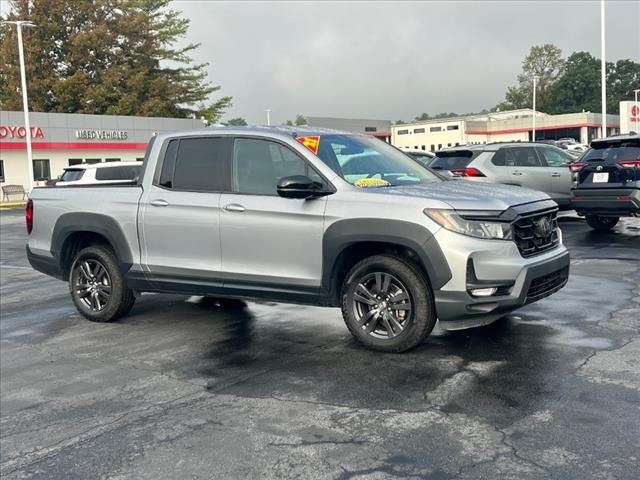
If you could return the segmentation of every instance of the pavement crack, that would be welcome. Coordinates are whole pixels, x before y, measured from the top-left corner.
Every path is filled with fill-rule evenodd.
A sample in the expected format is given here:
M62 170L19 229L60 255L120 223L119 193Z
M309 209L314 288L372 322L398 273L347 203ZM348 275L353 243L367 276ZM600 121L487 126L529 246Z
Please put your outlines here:
M267 444L268 446L285 447L301 447L317 445L365 445L371 443L363 440L359 440L351 439L349 440L319 440L315 441L303 440L299 443L285 442L278 443L274 442Z

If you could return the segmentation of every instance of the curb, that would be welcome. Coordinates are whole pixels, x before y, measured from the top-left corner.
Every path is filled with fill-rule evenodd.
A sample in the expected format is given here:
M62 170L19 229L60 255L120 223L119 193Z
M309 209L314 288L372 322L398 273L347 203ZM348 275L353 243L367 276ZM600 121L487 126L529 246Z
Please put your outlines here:
M13 207L24 206L26 205L26 201L21 201L17 202L0 202L0 208L9 208Z

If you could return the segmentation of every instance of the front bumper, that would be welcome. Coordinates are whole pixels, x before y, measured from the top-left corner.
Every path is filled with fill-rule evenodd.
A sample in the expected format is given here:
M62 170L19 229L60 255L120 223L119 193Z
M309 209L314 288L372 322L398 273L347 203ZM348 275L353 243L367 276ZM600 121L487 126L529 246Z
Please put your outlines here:
M624 216L640 213L640 188L598 188L588 189L573 189L571 201L573 208L579 213L585 215L618 216Z
M537 301L560 290L568 282L570 259L569 252L562 244L551 250L533 257L522 258L513 242L472 239L468 237L450 239L450 235L463 236L444 231L439 241L449 240L445 253L452 268L453 278L441 289L434 292L437 312L441 327L448 330L464 329L489 324L521 306ZM469 292L470 288L497 287L498 291L496 295L488 297L474 297Z

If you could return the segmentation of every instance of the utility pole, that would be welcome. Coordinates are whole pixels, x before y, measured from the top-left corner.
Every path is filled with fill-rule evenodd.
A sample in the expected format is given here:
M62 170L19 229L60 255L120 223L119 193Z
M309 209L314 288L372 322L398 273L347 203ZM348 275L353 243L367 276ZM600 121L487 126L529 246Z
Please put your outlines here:
M16 25L17 33L19 56L21 79L21 85L24 116L24 125L26 132L27 160L28 162L28 178L27 182L28 192L33 189L34 174L33 169L33 161L31 139L31 132L29 118L28 102L26 76L24 59L24 55L22 33L22 27L34 27L35 25L29 21L5 21L1 24L7 24Z
M606 71L605 48L605 0L601 0L601 72L601 100L602 108L601 131L601 138L606 137L606 113L607 109L606 102Z
M532 107L533 111L532 128L532 141L535 142L536 140L536 93L537 81L538 77L537 75L533 75L533 98Z
M640 126L639 128L640 122L640 111L636 114L635 118L635 122L636 126L635 131L636 133L640 133ZM635 105L636 111L640 110L640 106L638 103L638 94L640 91L640 89L635 89L634 92Z
M270 114L272 110L270 109L266 109L265 112L266 112L267 126L269 126L271 125L270 120Z

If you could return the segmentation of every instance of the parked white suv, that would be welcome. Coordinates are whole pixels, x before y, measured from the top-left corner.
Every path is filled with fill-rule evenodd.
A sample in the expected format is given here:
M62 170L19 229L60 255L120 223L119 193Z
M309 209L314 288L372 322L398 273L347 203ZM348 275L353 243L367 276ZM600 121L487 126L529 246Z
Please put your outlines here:
M115 162L88 164L79 164L65 168L63 173L55 184L57 186L62 186L86 184L92 184L117 183L130 180L132 181L138 177L142 166L142 162L132 161L134 162Z

